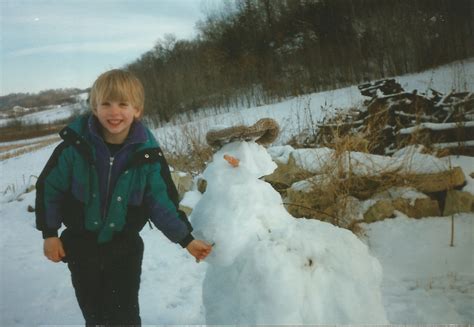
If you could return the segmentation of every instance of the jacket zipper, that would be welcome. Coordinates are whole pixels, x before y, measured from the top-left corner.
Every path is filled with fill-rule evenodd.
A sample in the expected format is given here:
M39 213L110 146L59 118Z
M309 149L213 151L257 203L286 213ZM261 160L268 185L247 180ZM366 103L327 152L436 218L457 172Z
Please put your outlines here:
M103 220L107 219L106 218L107 209L109 200L110 182L112 171L114 161L114 157L110 157L109 160L109 168L107 180L106 193L104 209L103 216Z
M115 157L121 152L127 145L126 143L117 153L116 152L114 157L110 156L109 159L109 169L107 178L106 195L103 213L103 221L105 221L107 212L108 210L109 199L110 187L110 183L112 172L113 165Z

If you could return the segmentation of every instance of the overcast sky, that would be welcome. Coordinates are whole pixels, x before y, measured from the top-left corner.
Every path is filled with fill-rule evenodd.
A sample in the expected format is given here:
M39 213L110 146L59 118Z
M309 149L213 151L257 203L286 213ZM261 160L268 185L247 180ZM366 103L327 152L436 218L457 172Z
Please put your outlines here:
M1 10L1 40L0 95L16 92L36 92L47 89L76 87L81 88L89 87L100 73L109 69L118 68L132 61L153 47L156 41L168 33L173 33L179 39L190 39L196 36L195 24L198 20L203 19L212 2L207 0L39 0L0 0Z

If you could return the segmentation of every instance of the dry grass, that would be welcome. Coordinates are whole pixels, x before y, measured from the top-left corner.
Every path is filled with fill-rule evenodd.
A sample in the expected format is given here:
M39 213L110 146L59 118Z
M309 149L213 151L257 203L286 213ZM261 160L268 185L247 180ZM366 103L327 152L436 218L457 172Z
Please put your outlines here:
M371 145L374 139L367 139L366 133L345 134L341 135L338 130L334 129L331 141L325 144L334 150L331 160L327 160L325 165L319 173L323 178L315 179L308 189L305 197L296 196L290 206L304 205L304 208L300 208L298 217L310 217L329 222L340 227L346 228L358 235L363 235L364 231L359 224L364 221L359 202L369 199L376 195L395 187L410 187L416 189L423 190L423 183L427 183L425 179L416 174L405 172L404 167L411 167L412 155L405 153L404 158L405 162L400 162L395 166L380 167L378 162L370 162L370 156L357 162L351 157L350 152L355 151L365 153L370 153ZM446 155L446 151L437 152L425 147L424 153L441 156ZM412 144L419 144L420 140L418 135L413 135ZM371 174L361 174L361 170L370 172L374 171L372 167L376 167L377 171ZM442 198L432 198L438 201L441 209L444 201ZM420 150L413 148L413 152ZM311 179L306 180L311 183Z
M188 125L182 125L178 133L175 133L173 137L167 139L166 142L167 146L175 151L165 151L166 157L169 164L175 169L179 171L187 172L193 175L201 173L205 168L207 164L211 159L214 152L212 148L206 143L203 130L199 127Z
M25 144L12 145L0 147L0 152L7 152L0 155L0 160L5 160L11 158L42 148L51 144L59 141L61 139L58 137L53 138L36 142Z
M20 184L12 183L10 184L2 191L0 193L8 202L15 201L15 200L20 201L22 200L22 195L31 191L35 190L35 184L34 180L38 180L38 176L31 175L27 178L23 174L23 179Z
M289 203L288 206L302 205L306 207L299 210L300 216L310 216L320 220L329 222L337 226L349 229L358 235L363 232L359 225L363 220L353 201L366 200L377 194L385 191L393 187L402 186L406 187L413 186L403 175L399 168L390 167L378 170L378 173L369 175L361 175L355 172L356 168L371 171L371 167L377 167L375 163L367 162L367 167L363 167L364 163L354 162L350 154L352 152L370 153L371 142L365 133L341 134L339 129L335 128L330 139L324 146L334 149L333 155L322 168L319 174L324 177L323 182L319 178L314 182L308 181L312 184L306 195L308 199L302 203Z
M16 125L10 126L0 127L0 142L7 142L34 138L53 134L57 133L66 125L63 123L59 124L45 124L23 125Z

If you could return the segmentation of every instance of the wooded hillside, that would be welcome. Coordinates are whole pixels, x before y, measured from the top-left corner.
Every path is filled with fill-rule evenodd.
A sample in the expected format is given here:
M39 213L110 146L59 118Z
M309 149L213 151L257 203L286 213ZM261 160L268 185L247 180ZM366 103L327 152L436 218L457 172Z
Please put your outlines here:
M468 0L247 0L225 1L221 8L211 13L198 24L198 37L193 40L177 40L171 35L156 43L156 47L143 55L127 67L139 75L146 87L146 109L148 113L157 113L161 119L168 120L176 113L208 107L215 108L268 103L286 97L359 83L370 80L422 70L448 62L469 57L474 54L473 30L474 2Z

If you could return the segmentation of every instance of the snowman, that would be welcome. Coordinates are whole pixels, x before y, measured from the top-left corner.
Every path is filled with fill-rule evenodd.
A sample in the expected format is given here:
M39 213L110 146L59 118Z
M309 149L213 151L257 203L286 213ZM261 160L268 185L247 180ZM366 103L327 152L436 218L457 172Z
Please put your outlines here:
M253 135L262 135L241 133L239 137L229 138L230 142L224 145L214 154L213 159L203 173L208 188L194 208L190 218L195 229L195 236L214 244L212 253L206 260L208 266L203 285L203 301L207 324L384 324L388 323L383 306L380 291L382 272L379 262L369 254L367 246L349 231L318 220L296 219L285 210L280 194L260 178L273 172L277 166L266 150Z

